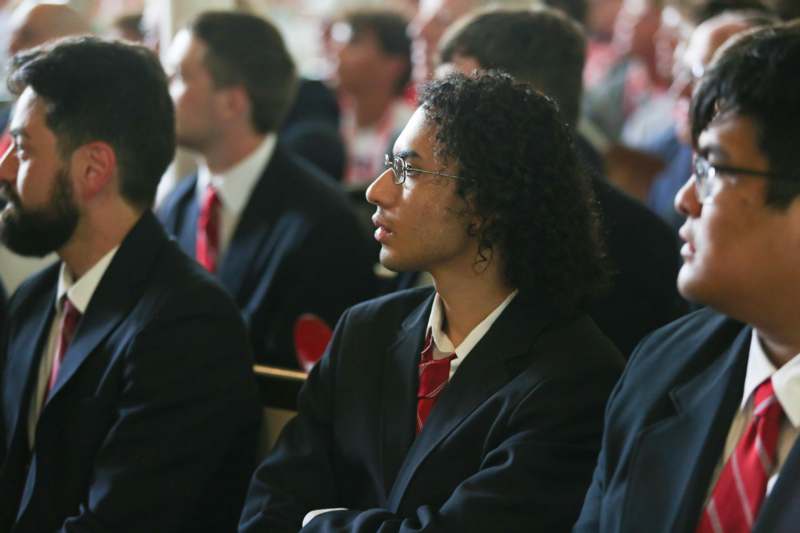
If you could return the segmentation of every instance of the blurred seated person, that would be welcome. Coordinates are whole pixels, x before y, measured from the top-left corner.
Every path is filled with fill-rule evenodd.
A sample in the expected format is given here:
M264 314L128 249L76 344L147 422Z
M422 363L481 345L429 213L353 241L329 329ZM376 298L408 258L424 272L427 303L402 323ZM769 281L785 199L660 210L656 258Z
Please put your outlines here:
M240 523L240 533L283 531L322 532L540 532L567 531L576 518L597 457L605 400L619 375L623 358L582 309L606 277L590 186L582 174L566 127L551 100L503 75L455 76L433 83L421 94L421 105L397 139L387 167L366 190L374 209L375 239L381 244L380 261L387 269L428 271L436 286L405 291L354 306L344 314L323 359L313 369L299 396L299 414L285 427L274 449L254 474Z
M407 32L407 20L395 11L373 8L364 8L346 12L332 28L332 37L339 45L337 59L336 78L342 116L342 130L347 152L347 163L344 182L348 184L368 184L381 169L384 155L413 112L413 106L403 99L411 77L411 44Z
M177 143L198 153L199 173L181 181L159 207L159 216L170 234L174 234L184 251L213 273L239 304L248 326L257 361L287 367L297 367L292 331L297 320L304 313L314 314L332 327L346 307L374 295L373 248L343 194L333 182L312 165L288 152L276 134L293 99L296 83L295 68L277 28L263 18L236 12L205 12L178 33L169 50L170 89L176 108Z
M690 98L696 81L708 67L716 51L732 37L751 28L776 22L777 19L762 11L732 9L724 11L704 21L693 31L680 55L675 57L675 70L678 75L672 90L677 96L674 112L675 122L659 136L642 148L663 159L666 165L664 169L656 175L647 195L647 205L670 225L676 235L685 218L684 214L674 209L674 197L690 177L692 170L692 156L690 126L688 117Z

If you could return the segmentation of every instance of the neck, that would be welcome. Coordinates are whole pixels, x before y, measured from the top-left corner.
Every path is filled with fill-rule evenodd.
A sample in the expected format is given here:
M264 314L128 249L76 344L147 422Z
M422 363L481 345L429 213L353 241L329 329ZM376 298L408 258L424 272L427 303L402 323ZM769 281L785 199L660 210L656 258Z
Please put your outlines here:
M351 101L357 127L364 128L374 126L378 124L396 97L391 90L377 90L371 87L371 90L361 93L352 95Z
M445 318L444 330L455 346L459 345L469 333L493 311L498 305L504 301L513 290L504 280L497 265L493 263L486 271L477 273L472 270L464 273L448 275L433 273L436 289L442 301Z
M64 262L75 280L79 279L106 254L121 243L143 214L120 199L113 206L99 207L83 213L74 233L66 245L59 250L58 254Z
M220 139L212 146L202 152L203 157L206 165L211 172L216 174L224 172L233 167L255 151L265 138L267 134L262 134L252 131L248 131L233 135L222 135Z
M800 326L796 325L792 330L782 331L783 332L767 331L757 328L756 329L758 336L761 341L770 360L776 368L780 368L800 353Z

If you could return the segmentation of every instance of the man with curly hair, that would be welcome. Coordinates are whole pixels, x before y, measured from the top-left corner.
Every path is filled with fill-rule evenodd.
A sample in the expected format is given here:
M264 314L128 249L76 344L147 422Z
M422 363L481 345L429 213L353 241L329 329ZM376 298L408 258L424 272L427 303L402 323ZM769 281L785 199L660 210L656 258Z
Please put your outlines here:
M596 458L605 401L620 372L622 357L582 310L606 278L589 184L579 170L570 134L550 99L502 74L473 78L456 76L432 83L422 94L421 103L387 157L387 169L372 182L366 198L377 207L373 217L382 265L393 270L422 270L431 274L436 287L399 292L352 307L340 320L327 353L311 373L300 395L298 416L288 424L273 451L254 474L239 531L339 531L453 531L466 532L565 531L575 519Z

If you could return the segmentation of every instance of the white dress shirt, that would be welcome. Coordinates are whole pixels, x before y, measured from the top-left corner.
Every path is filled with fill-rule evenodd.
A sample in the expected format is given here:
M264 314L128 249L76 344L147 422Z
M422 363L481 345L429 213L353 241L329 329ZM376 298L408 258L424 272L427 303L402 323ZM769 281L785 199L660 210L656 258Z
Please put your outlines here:
M63 303L62 299L65 294L82 316L86 311L93 295L119 247L117 246L110 251L97 262L78 280L74 280L63 261L61 265L55 302L55 315L52 322L48 338L40 361L34 396L31 400L31 405L28 422L29 442L32 448L35 441L36 424L45 400L44 396L48 384L59 341L61 324L63 315Z
M751 338L742 398L740 405L731 425L724 448L724 453L715 470L707 495L707 500L712 493L724 465L730 457L753 416L754 391L767 378L772 377L772 382L776 397L785 414L780 430L777 448L777 461L775 469L768 481L766 493L770 493L778 477L788 455L800 434L800 357L796 356L777 370L765 352L757 333L754 328Z
M213 174L204 163L199 166L196 190L198 205L202 205L203 196L209 184L216 189L220 203L220 229L218 254L221 259L229 245L239 221L254 188L258 182L274 151L277 139L275 134L268 134L257 148L235 165L222 173Z
M433 341L433 359L441 359L455 353L456 357L451 361L449 379L452 379L456 371L476 345L486 334L494 323L519 292L515 290L473 329L458 346L454 347L452 342L443 330L444 309L440 296L436 293L429 317L426 335L431 334ZM304 527L317 516L330 511L347 510L346 508L327 508L308 512L303 519L302 526Z

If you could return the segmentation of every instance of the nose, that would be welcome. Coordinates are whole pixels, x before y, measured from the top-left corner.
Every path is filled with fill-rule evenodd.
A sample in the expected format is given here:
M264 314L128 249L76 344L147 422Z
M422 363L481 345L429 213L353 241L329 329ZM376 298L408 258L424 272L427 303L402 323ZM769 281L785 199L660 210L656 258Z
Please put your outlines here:
M13 184L16 180L18 169L18 161L13 144L11 144L0 159L0 181L8 182Z
M698 197L694 176L692 176L679 190L676 194L674 202L675 211L687 217L698 217L702 209L702 204Z
M378 206L385 206L391 202L392 196L400 188L393 181L393 169L386 169L370 184L366 191L366 198L369 203Z

